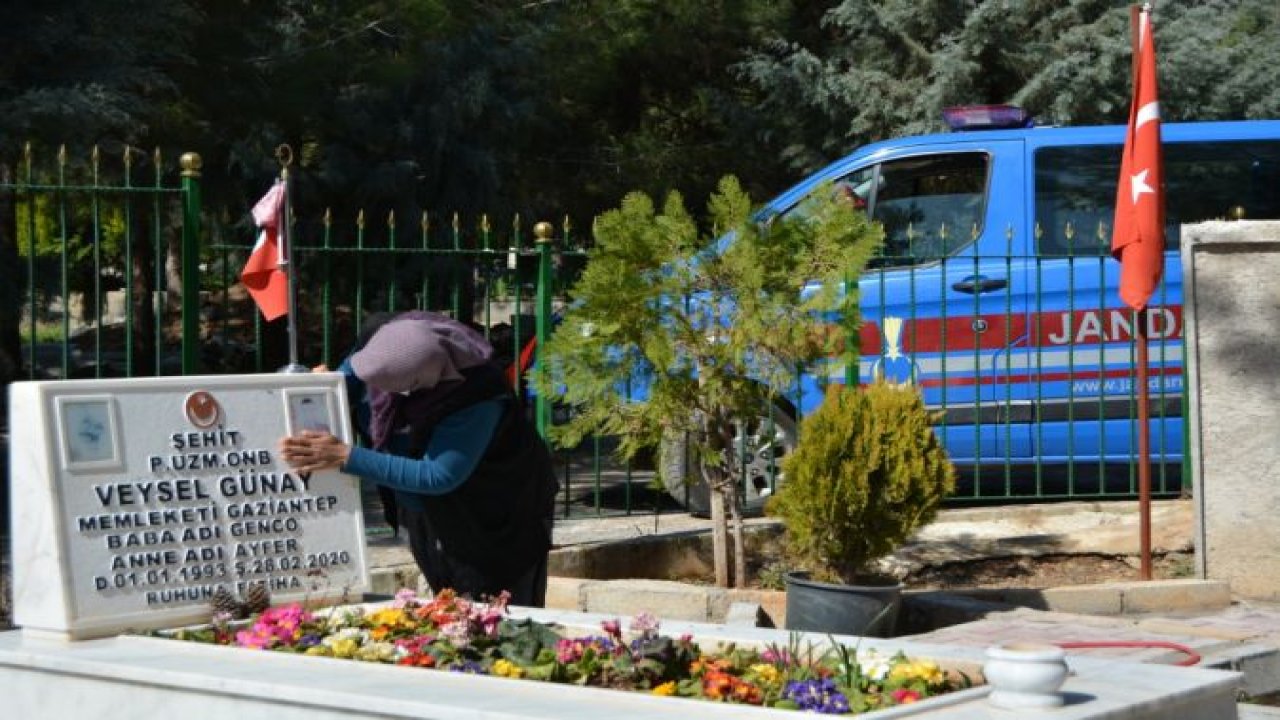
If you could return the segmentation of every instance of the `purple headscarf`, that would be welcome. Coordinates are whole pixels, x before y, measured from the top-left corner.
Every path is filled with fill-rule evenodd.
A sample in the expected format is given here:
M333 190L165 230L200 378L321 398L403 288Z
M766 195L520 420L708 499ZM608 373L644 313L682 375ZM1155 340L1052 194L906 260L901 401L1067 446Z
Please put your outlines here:
M384 449L395 429L428 410L460 385L463 378L462 370L485 364L492 359L493 349L480 333L464 324L442 315L421 311L410 311L399 315L376 330L368 342L351 356L350 365L356 376L366 383L371 414L370 435L375 449Z

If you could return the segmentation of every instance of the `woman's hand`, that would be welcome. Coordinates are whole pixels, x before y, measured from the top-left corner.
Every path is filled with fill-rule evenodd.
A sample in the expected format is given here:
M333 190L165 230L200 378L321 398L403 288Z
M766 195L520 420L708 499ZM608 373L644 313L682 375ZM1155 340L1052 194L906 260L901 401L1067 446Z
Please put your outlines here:
M310 430L305 430L295 435L283 438L279 444L279 451L283 459L295 470L301 472L310 472L341 467L346 461L350 453L350 447L334 436L325 432Z

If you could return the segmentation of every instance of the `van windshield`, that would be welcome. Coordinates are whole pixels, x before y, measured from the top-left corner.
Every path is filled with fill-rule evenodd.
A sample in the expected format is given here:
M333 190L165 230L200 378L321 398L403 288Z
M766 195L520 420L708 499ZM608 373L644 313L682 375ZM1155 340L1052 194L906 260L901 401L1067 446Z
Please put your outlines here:
M1280 219L1280 141L1215 141L1163 144L1166 197L1166 249L1179 250L1181 224L1216 219ZM1109 254L1117 183L1122 152L1122 145L1048 147L1035 152L1035 231L1040 256L1095 256Z

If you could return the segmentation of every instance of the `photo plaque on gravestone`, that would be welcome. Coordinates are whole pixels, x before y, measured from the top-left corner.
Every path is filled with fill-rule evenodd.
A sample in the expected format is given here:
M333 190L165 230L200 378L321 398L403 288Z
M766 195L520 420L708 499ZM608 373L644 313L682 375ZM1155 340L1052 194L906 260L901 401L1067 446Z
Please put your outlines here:
M251 585L265 585L274 603L300 601L317 604L360 600L369 585L358 479L333 471L299 474L282 461L276 448L280 437L305 430L328 431L349 443L351 434L343 377L337 373L315 373L25 382L10 385L10 453L14 622L22 628L84 638L208 621L213 594L221 587L241 598Z

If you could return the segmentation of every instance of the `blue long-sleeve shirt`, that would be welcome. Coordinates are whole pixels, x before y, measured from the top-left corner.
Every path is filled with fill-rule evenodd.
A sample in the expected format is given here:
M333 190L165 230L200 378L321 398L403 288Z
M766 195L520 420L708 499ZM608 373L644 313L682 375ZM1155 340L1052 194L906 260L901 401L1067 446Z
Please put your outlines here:
M472 405L449 414L436 425L422 457L416 458L354 446L342 470L403 493L426 495L440 495L453 491L469 478L486 451L505 409L505 399L497 398ZM338 368L346 377L349 398L357 404L357 422L366 428L369 416L364 384L353 372L347 360ZM391 449L397 449L394 440Z

